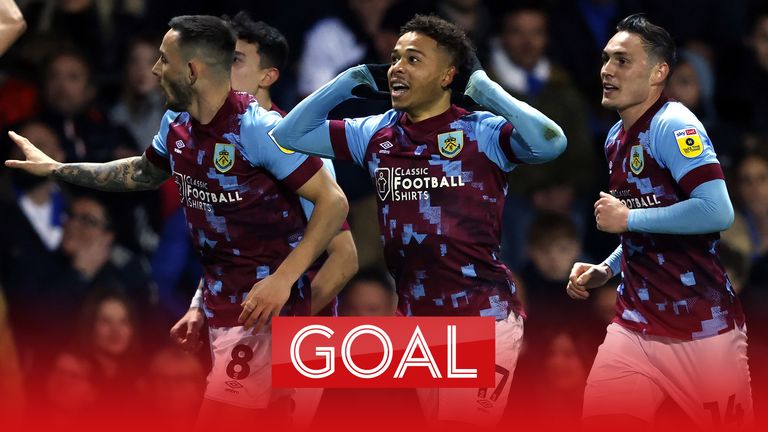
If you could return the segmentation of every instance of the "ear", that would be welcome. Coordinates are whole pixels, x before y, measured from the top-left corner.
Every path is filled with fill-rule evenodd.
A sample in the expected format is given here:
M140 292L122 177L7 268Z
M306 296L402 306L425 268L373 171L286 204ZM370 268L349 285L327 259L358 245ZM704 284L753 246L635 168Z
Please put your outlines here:
M194 85L199 77L201 65L195 61L191 60L187 64L188 71L187 74L187 78L190 85Z
M670 67L666 62L662 62L656 65L655 65L652 71L651 76L651 85L658 85L663 84L666 80L670 73Z
M270 87L279 79L280 73L278 69L274 67L269 67L271 68L267 68L264 75L258 84L259 87L267 89Z
M446 71L443 76L440 83L444 89L449 87L456 77L458 71L455 66L450 66Z

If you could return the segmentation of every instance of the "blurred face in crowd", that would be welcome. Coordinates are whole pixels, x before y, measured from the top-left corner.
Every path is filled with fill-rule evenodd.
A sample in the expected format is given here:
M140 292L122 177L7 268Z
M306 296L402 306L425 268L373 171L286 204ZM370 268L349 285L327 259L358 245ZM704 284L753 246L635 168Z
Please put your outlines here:
M410 117L417 117L434 108L446 91L445 90L455 77L457 70L452 64L451 56L447 50L439 46L435 40L425 35L410 31L399 38L391 54L391 65L388 71L388 77L393 107L398 110L405 111Z
M544 277L552 281L563 281L567 280L571 269L581 253L581 246L578 240L565 235L561 235L546 240L530 246L529 251L530 259Z
M669 96L680 102L691 110L695 110L699 105L699 101L701 92L699 84L699 78L695 70L691 64L686 62L679 63L670 77L667 89Z
M350 9L355 13L366 32L371 35L375 34L379 27L382 18L392 2L392 0L349 0L348 3Z
M548 381L556 390L565 391L579 389L583 388L586 380L586 371L585 366L578 354L576 344L572 337L566 333L561 333L554 337L550 344L546 360L546 372Z
M128 84L132 93L137 95L146 96L155 90L158 85L157 79L153 76L152 71L153 66L156 60L156 48L148 43L140 42L134 45L130 53L127 72Z
M752 45L755 51L756 57L759 64L763 70L768 71L768 15L763 15L758 21L755 27L752 37Z
M768 217L768 161L762 158L755 156L751 156L744 159L739 166L738 171L739 191L742 202L753 215L761 217Z
M86 407L95 401L96 392L92 377L92 368L85 360L70 353L62 353L56 358L45 386L46 397L53 407L68 411L75 411Z
M379 283L372 281L360 281L346 288L347 291L341 303L341 315L348 316L391 316L395 314L397 301L396 294Z
M119 356L125 354L130 346L133 336L133 331L128 309L122 301L114 298L110 298L105 300L99 305L93 329L93 336L94 346L97 352L113 356Z
M231 71L231 77L232 89L240 91L244 91L255 95L260 87L264 86L267 75L270 70L276 72L277 68L263 67L258 43L250 43L239 38L236 43L235 56ZM271 85L272 81L267 84Z
M501 39L503 47L510 59L518 65L528 70L532 70L543 56L547 43L547 25L546 16L539 11L523 11L506 15L503 21L503 28Z
M64 116L73 116L85 109L92 98L94 92L90 82L90 74L87 66L78 57L67 55L61 55L52 60L47 69L45 85L45 94L47 105L56 112Z
M179 44L179 33L174 30L169 30L165 35L160 47L160 56L156 62L152 70L153 74L159 78L160 87L166 98L166 105L168 109L181 112L187 111L192 101L194 92L192 88L192 80L190 70L191 65L188 60L183 54Z
M89 198L78 198L72 204L69 213L63 228L63 233L61 247L64 252L71 256L75 255L81 250L88 247L94 242L107 242L111 244L114 237L108 226L108 222L105 208L98 202Z
M609 41L603 51L603 65L601 71L601 77L603 85L602 102L603 107L617 111L621 114L626 110L640 106L654 96L653 87L663 85L669 67L655 59L650 58L644 48L642 38L636 34L623 31L615 34Z
M149 385L149 395L155 407L169 413L185 414L194 413L198 406L204 390L205 376L203 367L195 356L185 352L168 349L156 354L150 362Z

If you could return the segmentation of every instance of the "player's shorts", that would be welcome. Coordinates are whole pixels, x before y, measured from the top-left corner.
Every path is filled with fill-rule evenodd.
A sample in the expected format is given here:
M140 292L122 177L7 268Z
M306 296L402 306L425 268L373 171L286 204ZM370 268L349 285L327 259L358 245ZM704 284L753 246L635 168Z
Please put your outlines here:
M657 410L666 397L671 398L702 430L752 430L754 419L750 385L750 375L747 360L747 330L737 328L724 334L691 341L646 335L626 329L614 322L608 326L605 341L600 347L588 378L584 398L583 417L607 415L630 415L652 424Z
M522 345L523 331L523 317L511 312L507 318L496 322L495 332L496 344L495 350L496 368L495 388L435 388L417 389L418 397L428 424L433 425L439 422L452 422L470 424L485 427L494 427L500 420L506 407L514 372Z
M212 369L208 376L204 397L219 402L238 407L252 409L264 409L273 401L291 394L291 389L273 389L271 385L271 332L261 333L254 335L242 326L213 328L209 329L212 360Z

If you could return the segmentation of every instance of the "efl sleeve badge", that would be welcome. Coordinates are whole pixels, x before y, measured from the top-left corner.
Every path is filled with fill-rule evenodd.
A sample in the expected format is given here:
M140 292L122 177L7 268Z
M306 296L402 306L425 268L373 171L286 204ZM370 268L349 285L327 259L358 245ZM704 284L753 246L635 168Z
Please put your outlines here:
M679 149L682 155L687 158L694 158L702 154L703 150L702 140L696 128L688 128L674 131L675 138Z

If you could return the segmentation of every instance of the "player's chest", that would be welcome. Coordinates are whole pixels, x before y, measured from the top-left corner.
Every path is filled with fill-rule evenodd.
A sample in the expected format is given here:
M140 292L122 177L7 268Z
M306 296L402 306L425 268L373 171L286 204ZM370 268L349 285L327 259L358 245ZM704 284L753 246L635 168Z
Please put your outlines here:
M236 133L221 134L209 133L199 133L187 127L174 127L169 131L167 143L169 157L173 171L180 173L212 179L218 177L240 177L244 179L254 175L255 171L242 151L242 147L236 144L240 140Z

